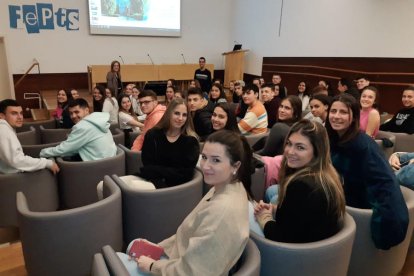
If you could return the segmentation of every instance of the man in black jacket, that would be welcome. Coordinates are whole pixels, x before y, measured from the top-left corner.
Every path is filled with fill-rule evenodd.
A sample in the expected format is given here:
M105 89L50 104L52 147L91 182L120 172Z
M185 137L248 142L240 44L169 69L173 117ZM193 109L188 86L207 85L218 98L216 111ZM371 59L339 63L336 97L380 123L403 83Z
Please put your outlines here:
M203 93L200 88L191 88L188 90L187 103L188 101L188 106L193 118L193 122L196 133L199 135L202 141L210 134L211 134L213 130L211 122L211 119L214 108L214 104L210 102L203 97Z

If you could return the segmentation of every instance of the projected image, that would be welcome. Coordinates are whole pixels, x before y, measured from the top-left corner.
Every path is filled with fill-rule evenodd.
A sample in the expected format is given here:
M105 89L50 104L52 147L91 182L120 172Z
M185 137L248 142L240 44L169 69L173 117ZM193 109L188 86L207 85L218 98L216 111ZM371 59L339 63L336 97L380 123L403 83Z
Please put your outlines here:
M127 19L144 20L148 17L143 13L149 9L144 8L147 4L148 0L101 0L101 12L103 16L120 17L126 17Z

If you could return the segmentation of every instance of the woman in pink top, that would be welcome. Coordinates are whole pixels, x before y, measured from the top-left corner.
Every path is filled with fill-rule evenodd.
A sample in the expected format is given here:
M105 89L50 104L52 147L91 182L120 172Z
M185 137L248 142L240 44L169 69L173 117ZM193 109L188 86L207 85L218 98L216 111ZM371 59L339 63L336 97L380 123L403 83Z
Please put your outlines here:
M361 107L360 118L360 130L366 133L369 137L375 138L379 130L380 122L380 115L377 109L375 108L378 97L378 89L372 86L368 86L363 89L361 94L360 103Z

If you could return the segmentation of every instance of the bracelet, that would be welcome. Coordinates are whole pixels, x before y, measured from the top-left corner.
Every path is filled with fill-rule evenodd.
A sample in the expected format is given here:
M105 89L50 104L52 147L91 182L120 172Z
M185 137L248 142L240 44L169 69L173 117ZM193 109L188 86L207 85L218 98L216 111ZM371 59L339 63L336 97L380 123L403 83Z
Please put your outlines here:
M154 263L153 261L150 265L149 270L150 272Z

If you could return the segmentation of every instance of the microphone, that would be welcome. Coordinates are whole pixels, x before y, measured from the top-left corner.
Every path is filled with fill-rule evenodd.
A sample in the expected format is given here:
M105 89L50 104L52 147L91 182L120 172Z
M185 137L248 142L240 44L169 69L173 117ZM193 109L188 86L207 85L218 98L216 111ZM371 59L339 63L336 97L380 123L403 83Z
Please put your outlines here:
M239 42L234 40L234 44L241 44Z
M181 54L181 55L183 59L185 65L186 63L186 61L184 56L182 52Z
M149 58L152 64L153 66L154 64L154 63L149 53L147 55Z
M123 59L121 55L119 55L119 57L121 60L123 64L125 64Z

